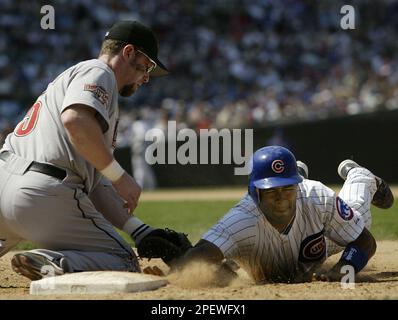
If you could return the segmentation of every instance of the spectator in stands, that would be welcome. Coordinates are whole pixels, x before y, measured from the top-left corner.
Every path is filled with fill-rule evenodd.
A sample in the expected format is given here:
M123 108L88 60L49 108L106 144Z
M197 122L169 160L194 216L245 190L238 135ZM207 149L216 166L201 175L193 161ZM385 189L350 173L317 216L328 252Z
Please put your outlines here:
M172 67L173 80L156 79L153 86L144 88L131 102L121 101L121 108L137 110L149 105L156 118L165 111L171 120L176 120L195 129L210 127L251 127L293 121L313 120L397 108L398 59L395 48L398 31L396 19L398 4L393 1L381 0L376 3L369 0L357 2L355 7L362 17L360 27L350 33L339 28L341 2L329 0L318 2L295 0L186 2L177 3L171 0L157 2L88 0L84 1L65 1L54 4L56 19L55 30L41 30L39 22L40 4L32 1L27 7L24 2L3 0L0 21L0 119L11 122L13 128L29 107L30 101L43 90L46 83L63 69L91 56L97 51L107 27L112 22L127 15L152 25L160 35L159 40L166 45L160 55L170 58L166 63Z

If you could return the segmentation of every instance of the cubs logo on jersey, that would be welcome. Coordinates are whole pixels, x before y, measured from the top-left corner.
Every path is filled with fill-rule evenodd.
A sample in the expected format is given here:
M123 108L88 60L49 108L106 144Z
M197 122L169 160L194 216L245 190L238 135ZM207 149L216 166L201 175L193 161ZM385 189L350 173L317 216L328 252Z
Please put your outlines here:
M352 210L340 197L336 197L336 207L338 212L340 216L343 220L348 221L352 219L354 215Z
M306 263L318 261L323 259L326 255L326 243L325 238L323 234L325 230L323 230L318 233L309 236L303 240L300 246L299 255L299 261Z

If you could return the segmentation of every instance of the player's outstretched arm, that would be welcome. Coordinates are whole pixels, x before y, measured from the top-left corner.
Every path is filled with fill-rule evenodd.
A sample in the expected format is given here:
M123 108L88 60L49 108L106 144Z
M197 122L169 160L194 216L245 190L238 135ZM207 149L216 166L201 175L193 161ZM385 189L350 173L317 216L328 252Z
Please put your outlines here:
M95 188L90 192L88 196L98 211L114 226L122 230L124 226L128 220L131 216L128 211L125 207L125 202L119 195L109 180L103 177L99 182Z
M224 258L224 256L220 249L215 245L207 240L201 239L194 247L187 251L183 258L181 262L185 265L192 262L197 261L205 262L213 264L221 264Z
M355 241L352 242L347 245L339 261L329 272L322 274L316 274L315 277L316 280L327 281L340 281L344 273L340 273L343 266L349 265L353 267L356 273L360 272L366 265L371 257L375 254L377 245L376 246L376 241L373 236L368 230L369 229L364 228L362 232Z
M187 251L185 255L177 261L175 261L174 267L174 271L182 271L187 268L187 270L192 263L205 263L211 265L216 266L216 270L214 276L214 283L219 286L227 286L237 275L225 261L224 263L225 258L224 255L218 247L212 243L206 240L201 239L194 247ZM195 277L194 273L192 276Z

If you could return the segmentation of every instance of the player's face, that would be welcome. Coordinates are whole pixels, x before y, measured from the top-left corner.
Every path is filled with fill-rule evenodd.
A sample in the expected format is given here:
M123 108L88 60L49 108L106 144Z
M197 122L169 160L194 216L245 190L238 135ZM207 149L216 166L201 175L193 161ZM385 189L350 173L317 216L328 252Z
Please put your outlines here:
M296 207L297 185L290 185L284 187L272 188L264 190L259 189L260 204L260 208L267 218L271 224L281 225L288 224L295 213Z
M150 60L142 51L136 50L134 56L130 56L127 61L127 65L124 70L125 76L125 83L119 91L120 95L126 97L130 96L135 93L142 84L149 82L149 74L155 66Z

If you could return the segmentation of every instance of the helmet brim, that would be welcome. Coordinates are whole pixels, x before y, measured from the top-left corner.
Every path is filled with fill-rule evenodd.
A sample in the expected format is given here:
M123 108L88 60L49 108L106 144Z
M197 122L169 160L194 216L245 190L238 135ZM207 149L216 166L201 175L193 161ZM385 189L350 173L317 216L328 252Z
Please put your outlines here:
M303 179L300 175L296 175L288 178L276 177L271 177L254 181L253 184L257 189L267 189L279 187L282 187L290 185L295 185L303 181Z

